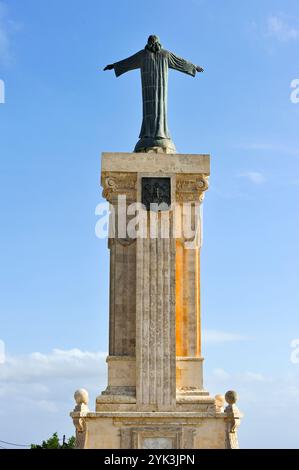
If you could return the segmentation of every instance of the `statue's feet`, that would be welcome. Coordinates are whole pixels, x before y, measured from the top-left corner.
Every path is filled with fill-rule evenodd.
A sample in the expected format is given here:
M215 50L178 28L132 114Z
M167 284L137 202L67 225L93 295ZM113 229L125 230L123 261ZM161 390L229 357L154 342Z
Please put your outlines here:
M159 153L174 154L176 153L176 149L174 144L171 139L153 138L141 138L138 142L135 147L134 152L141 153Z

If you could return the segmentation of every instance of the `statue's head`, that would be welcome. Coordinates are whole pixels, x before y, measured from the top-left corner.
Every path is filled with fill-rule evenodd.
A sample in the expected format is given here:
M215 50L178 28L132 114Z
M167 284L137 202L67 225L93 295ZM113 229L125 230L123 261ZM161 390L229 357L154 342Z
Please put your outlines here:
M155 35L150 35L148 39L148 40L147 44L145 48L150 51L153 52L158 52L160 51L162 47L159 37Z

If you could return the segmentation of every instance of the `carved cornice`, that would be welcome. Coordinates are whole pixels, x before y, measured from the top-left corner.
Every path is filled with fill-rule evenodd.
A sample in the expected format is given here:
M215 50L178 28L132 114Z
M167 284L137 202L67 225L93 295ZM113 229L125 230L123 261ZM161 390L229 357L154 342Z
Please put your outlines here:
M202 174L199 175L187 174L176 175L176 201L180 203L187 202L202 202L204 198L205 193L209 186L209 176Z
M137 173L129 173L107 172L103 172L101 181L103 189L103 197L111 203L115 203L119 195L125 195L129 202L136 201L137 191Z

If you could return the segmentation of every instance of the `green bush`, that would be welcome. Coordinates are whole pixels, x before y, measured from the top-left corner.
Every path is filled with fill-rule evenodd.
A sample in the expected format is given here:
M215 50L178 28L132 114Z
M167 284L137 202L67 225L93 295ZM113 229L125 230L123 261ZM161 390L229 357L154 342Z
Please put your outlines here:
M41 445L31 444L31 449L74 449L75 447L75 438L74 436L70 437L66 442L65 437L66 436L63 436L63 440L61 445L60 443L57 431L46 441L43 441Z

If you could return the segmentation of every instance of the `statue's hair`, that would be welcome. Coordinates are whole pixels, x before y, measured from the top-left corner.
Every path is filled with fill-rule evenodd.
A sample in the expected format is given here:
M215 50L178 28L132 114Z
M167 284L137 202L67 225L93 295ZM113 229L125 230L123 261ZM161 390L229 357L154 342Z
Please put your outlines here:
M145 49L155 53L160 51L162 47L159 37L155 35L150 35L148 39L147 46L146 44Z

